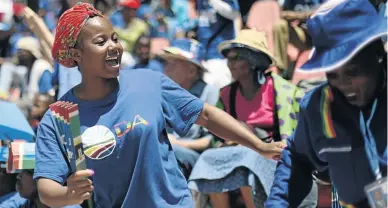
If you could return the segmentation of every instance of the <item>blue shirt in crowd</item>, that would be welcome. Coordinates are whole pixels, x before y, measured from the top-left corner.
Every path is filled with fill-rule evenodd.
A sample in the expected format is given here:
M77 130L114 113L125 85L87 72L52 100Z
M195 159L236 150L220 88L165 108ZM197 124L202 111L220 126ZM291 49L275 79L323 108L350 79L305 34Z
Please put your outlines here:
M136 63L133 67L128 67L125 69L150 69L154 71L161 72L163 73L164 71L164 64L160 61L155 59L151 59L147 64Z
M45 70L39 80L38 86L39 88L39 92L42 93L47 93L51 90L53 89L52 80L52 74L49 70Z
M170 126L181 135L185 135L196 121L203 107L203 102L185 90L161 73L141 69L137 70L121 70L119 80L119 88L100 101L88 101L80 100L74 96L72 90L63 96L61 100L78 103L79 109L83 146L86 157L87 168L96 171L92 178L94 187L94 200L99 207L180 207L193 207L192 198L185 179L178 167L177 162L166 132L166 125ZM63 146L59 145L60 137L58 129L49 110L40 123L37 136L36 147L36 165L34 178L48 178L64 185L70 171L62 155Z
M338 192L340 200L347 204L351 204L357 207L368 207L366 197L364 191L364 187L375 180L375 176L372 172L365 150L365 145L360 126L360 110L348 104L344 97L333 89L333 100L330 105L331 111L330 113L331 119L323 119L328 117L324 116L325 112L323 108L324 95L323 91L329 85L325 84L314 89L307 93L300 103L300 110L298 124L296 129L292 136L287 140L288 147L283 151L282 156L275 173L275 179L269 196L264 207L274 208L283 207L297 207L297 204L309 193L312 183L312 172L316 169L320 171L329 170L331 180ZM382 157L386 151L387 145L387 92L386 86L378 98L377 108L372 119L370 128L375 140L378 154ZM386 176L386 163L380 162L380 168L383 176ZM323 122L331 120L332 128L329 128L329 122Z
M324 3L327 0L283 0L283 4L282 6L284 10L290 10L304 12L310 11L317 8L320 4Z
M207 52L203 60L216 59L222 59L223 57L218 51L218 45L222 42L226 40L230 40L235 38L234 22L219 15L209 3L208 0L197 0L197 6L199 15L197 37L199 42L203 44ZM239 9L237 0L222 0L229 4L234 10L238 11ZM211 37L215 35L215 39ZM209 40L212 38L214 40Z
M18 208L23 205L27 202L27 199L21 197L18 192L13 192L6 195L0 197L0 208Z
M72 88L80 83L82 79L81 73L79 72L78 67L67 68L60 64L56 63L54 68L54 72L53 76L52 81L54 85L58 85L58 90L57 99L59 99Z

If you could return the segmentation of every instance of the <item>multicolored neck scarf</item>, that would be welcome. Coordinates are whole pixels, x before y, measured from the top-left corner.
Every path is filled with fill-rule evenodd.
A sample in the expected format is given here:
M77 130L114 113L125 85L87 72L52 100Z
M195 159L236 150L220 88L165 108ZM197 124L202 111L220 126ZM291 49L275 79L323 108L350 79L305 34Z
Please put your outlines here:
M333 124L333 122L331 114L331 104L333 100L333 94L331 89L330 86L326 86L322 88L321 97L320 109L321 107L322 124L323 132L327 138L331 139L336 137L336 133Z

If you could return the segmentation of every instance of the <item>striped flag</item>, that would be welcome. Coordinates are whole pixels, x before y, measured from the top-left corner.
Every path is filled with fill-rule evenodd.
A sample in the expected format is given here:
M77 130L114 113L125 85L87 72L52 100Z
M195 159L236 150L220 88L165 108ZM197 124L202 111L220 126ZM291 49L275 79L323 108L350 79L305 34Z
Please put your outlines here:
M50 108L52 115L55 119L55 123L60 134L62 144L68 160L70 164L71 170L73 172L80 170L85 170L86 168L85 156L83 152L81 134L79 113L78 109L78 105L70 102L59 101L50 105Z
M35 143L31 143L23 142L17 141L19 142L12 142L9 147L8 155L8 159L6 167L8 173L17 173L22 171L23 170L33 170L35 167Z

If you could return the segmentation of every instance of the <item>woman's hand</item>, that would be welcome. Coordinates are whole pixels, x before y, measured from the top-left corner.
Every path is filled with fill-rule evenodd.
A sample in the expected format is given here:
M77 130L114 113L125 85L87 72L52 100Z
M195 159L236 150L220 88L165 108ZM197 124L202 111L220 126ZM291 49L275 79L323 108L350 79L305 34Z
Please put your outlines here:
M287 146L285 142L274 142L270 143L263 143L260 148L259 153L263 156L268 159L279 160L283 149Z
M71 203L69 204L80 204L91 197L91 192L92 192L94 188L92 184L92 181L87 178L95 174L93 170L81 170L83 171L78 171L74 173L68 178L67 183L67 192L66 194L68 199Z

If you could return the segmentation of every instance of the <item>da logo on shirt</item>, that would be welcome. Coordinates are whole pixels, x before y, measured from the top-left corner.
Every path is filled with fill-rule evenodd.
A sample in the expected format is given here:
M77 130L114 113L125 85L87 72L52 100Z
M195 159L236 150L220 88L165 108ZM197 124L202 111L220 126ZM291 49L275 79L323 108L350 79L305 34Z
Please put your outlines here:
M101 125L97 125L86 129L86 130L82 135L82 143L84 150L85 155L91 159L102 159L108 156L113 153L114 150L116 145L115 137L112 131L111 131L106 127Z
M117 136L120 138L122 137L130 131L132 130L133 131L137 125L143 125L148 126L149 124L146 120L139 115L136 115L132 123L127 121L124 121L119 123L115 125L114 126L115 131Z

